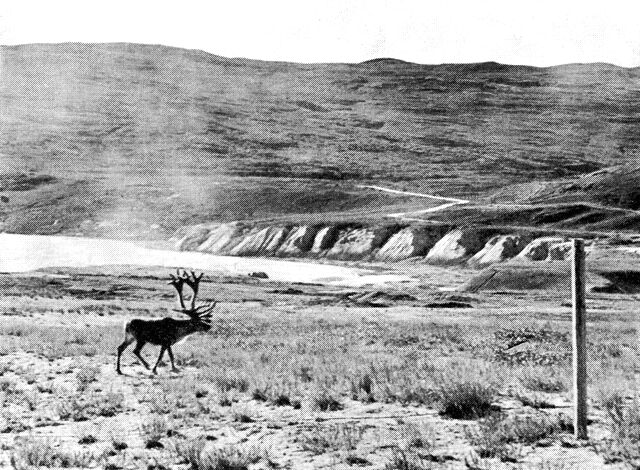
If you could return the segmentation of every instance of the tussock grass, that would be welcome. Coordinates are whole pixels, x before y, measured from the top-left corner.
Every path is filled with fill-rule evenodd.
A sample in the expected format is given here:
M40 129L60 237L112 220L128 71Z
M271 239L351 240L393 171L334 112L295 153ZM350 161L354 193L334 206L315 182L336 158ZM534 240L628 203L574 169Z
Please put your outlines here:
M471 379L472 380L457 380L445 383L437 390L438 398L438 407L441 414L450 418L459 419L476 419L484 417L492 412L492 403L494 399L496 391L494 386L483 382Z
M391 457L385 465L385 470L431 470L435 468L434 465L428 462L424 462L419 455L414 452L395 448Z
M519 375L519 381L524 387L534 392L555 393L559 393L567 391L568 387L567 380L568 375L553 367L548 368L536 367L523 368Z
M303 450L310 452L315 455L319 455L324 453L341 450L346 451L354 451L363 439L365 428L355 423L337 423L330 425L315 425L299 434L296 440Z
M611 437L595 447L602 455L607 463L625 462L635 469L640 467L640 399L637 395L631 400L627 400L621 391L615 390L601 395L601 401L608 418L608 423L611 433Z
M112 417L124 410L124 396L122 393L110 392L105 393L93 393L82 396L59 396L56 408L56 410L61 420L85 421L95 417Z
M90 384L96 381L99 376L100 372L100 367L96 365L83 365L76 373L76 379L78 386L78 391L82 392L86 391Z
M530 416L510 416L500 413L496 413L479 421L475 428L467 427L465 431L467 438L477 451L480 457L496 457L504 461L512 461L519 450L518 444L532 445L543 439L552 438L568 429L569 425L562 416L553 418L543 414L538 414Z
M337 411L341 410L345 407L338 398L329 390L324 388L320 388L312 395L311 400L311 408L315 410L324 411Z
M143 437L145 448L149 449L156 448L162 448L165 446L161 443L161 439L166 438L169 427L166 419L162 417L154 417L141 425L141 434Z
M258 448L243 446L229 446L218 448L207 447L207 441L203 439L195 439L197 440L180 442L176 443L175 448L178 455L191 465L192 470L248 470L251 465L260 461L263 457L263 453Z
M97 463L103 459L103 455L98 455L88 450L72 451L61 450L60 445L50 440L45 440L28 438L18 442L10 456L10 462L13 468L17 470L30 470L34 468L50 468L54 467L71 468L86 468Z

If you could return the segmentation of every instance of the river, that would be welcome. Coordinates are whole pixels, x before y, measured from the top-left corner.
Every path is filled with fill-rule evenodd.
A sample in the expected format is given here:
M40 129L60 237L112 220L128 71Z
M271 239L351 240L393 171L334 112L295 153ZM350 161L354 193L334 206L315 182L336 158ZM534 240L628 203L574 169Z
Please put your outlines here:
M0 238L0 271L5 273L24 272L50 267L81 267L114 265L147 266L174 268L180 267L217 272L230 275L246 275L252 272L261 271L267 273L269 279L288 282L316 283L356 287L370 284L377 285L409 281L409 277L401 275L376 272L364 269L303 261L272 258L250 258L221 256L192 252L184 252L146 248L134 242L115 240L74 237L13 234L1 233Z

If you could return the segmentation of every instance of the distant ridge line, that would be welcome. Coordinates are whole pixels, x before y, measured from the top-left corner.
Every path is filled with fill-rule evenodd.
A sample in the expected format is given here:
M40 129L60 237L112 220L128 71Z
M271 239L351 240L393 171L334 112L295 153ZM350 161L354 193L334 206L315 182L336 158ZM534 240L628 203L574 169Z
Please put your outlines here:
M128 48L136 48L163 49L172 50L177 52L182 51L192 54L202 54L218 60L227 60L232 62L243 61L261 63L301 65L349 65L354 66L365 65L401 65L421 67L470 68L480 70L503 70L511 68L525 68L543 70L569 68L591 67L600 69L607 68L622 70L640 70L640 65L633 67L626 67L606 62L575 62L545 66L540 66L521 64L507 64L494 61L468 62L419 63L391 57L374 58L358 62L300 62L284 60L270 60L242 57L231 57L219 55L202 49L192 48L186 48L155 43L138 43L122 41L110 42L91 42L69 41L56 43L41 43L0 44L0 49L16 49L34 46L41 47L69 46L82 47L93 47L124 46Z

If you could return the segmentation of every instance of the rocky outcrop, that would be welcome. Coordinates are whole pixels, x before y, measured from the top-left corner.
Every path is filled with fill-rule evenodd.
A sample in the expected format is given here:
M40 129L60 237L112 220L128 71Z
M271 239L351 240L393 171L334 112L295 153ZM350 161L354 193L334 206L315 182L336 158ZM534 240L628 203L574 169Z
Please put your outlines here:
M531 240L530 236L511 234L513 235L498 235L491 238L481 250L469 259L468 263L472 265L479 266L493 264L512 258L519 254Z
M290 230L288 227L276 227L257 229L248 234L239 244L232 249L228 251L228 254L234 256L264 256L273 255L283 242Z
M549 254L547 260L549 261L562 260L566 260L570 258L572 247L572 242L562 242L554 244L549 247Z
M175 246L178 251L185 251L196 250L208 237L211 230L216 228L219 224L200 224L194 226L187 230L185 235L176 242Z
M465 261L482 249L489 237L495 234L495 232L481 229L454 229L448 233L433 246L425 258L426 261L434 263L457 263Z
M370 260L393 262L423 256L426 263L457 264L466 262L470 266L482 267L510 259L525 261L566 261L571 255L572 244L560 236L550 236L534 239L528 234L504 234L495 229L477 227L449 229L441 225L412 225L402 227L396 224L368 226L364 223L325 225L272 226L256 225L243 222L201 224L177 230L172 239L177 250L189 250L218 255L249 256L309 257L342 260Z
M316 226L310 226L307 225L296 227L292 230L279 248L276 253L279 256L284 256L291 257L302 256L312 249L315 239L320 227Z
M549 251L550 247L564 242L564 239L559 237L543 237L531 241L516 257L520 259L525 259L533 261L545 261L549 256Z
M332 247L336 240L339 236L341 231L340 227L334 226L326 226L328 227L321 228L316 235L310 252L315 255L319 255ZM344 228L342 231L344 232Z
M381 247L398 228L397 226L380 226L378 227L369 227L350 230L344 234L338 239L330 250L326 253L326 257L330 259L351 260L362 259L370 255L374 254L374 251Z
M437 242L443 235L445 231L444 227L432 226L410 226L404 228L390 237L388 241L380 248L375 257L378 261L398 261L417 256L424 256Z
M249 231L249 228L238 222L232 222L227 224L223 224L210 231L207 238L197 249L197 251L213 254L223 254L242 241L242 236Z

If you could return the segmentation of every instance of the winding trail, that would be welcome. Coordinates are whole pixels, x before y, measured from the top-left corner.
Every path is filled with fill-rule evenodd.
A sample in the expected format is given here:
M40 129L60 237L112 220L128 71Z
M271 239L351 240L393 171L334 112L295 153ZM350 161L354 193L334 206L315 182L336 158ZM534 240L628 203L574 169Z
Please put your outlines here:
M359 185L356 187L371 189L396 194L427 198L436 200L447 201L446 203L437 206L422 210L387 214L389 217L402 218L407 218L407 220L413 220L405 216L410 215L416 215L428 213L432 213L457 205L470 203L470 201L462 199L445 197L419 193L402 191L392 189L373 185ZM413 219L415 220L423 220L421 219Z

